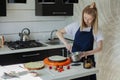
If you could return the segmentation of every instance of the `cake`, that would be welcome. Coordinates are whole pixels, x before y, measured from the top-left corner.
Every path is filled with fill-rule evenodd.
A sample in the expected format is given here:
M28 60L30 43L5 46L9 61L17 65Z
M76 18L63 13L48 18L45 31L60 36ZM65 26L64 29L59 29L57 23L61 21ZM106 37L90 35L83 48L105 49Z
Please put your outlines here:
M65 61L67 58L63 56L55 55L54 56L50 56L48 59L51 61Z
M38 70L44 67L44 64L39 62L27 62L29 63L25 63L24 66L26 68L29 70Z

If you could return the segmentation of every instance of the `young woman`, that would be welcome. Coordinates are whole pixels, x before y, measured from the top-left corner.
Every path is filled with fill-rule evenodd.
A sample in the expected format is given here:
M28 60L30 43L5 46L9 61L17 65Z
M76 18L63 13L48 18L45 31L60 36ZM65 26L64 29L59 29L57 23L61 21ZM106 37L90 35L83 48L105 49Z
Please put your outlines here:
M98 52L102 50L102 44L103 38L101 33L98 29L98 13L95 2L94 2L90 5L86 6L83 10L82 15L82 19L81 24L80 26L78 22L75 22L69 25L62 29L58 30L56 34L61 41L63 42L67 49L68 50L71 52L75 52L80 51L82 52L80 55L82 63L85 57L87 57L91 58L94 64L95 67L95 64L94 55L97 51ZM72 35L73 39L74 37L74 41L73 46L69 45L67 41L64 38L64 34L67 34ZM93 50L94 41L98 42L97 43L97 47L94 49ZM96 80L95 75L93 75L90 80Z

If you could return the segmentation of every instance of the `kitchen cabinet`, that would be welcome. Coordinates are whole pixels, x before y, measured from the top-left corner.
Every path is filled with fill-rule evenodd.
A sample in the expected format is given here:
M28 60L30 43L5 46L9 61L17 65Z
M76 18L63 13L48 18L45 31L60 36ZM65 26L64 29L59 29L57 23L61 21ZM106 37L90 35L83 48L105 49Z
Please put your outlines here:
M0 0L0 16L6 16L6 0Z
M68 4L78 3L78 0L63 0L63 3Z
M63 55L63 53L65 57L66 55L66 49L64 48L56 48L58 49L54 49L42 50L37 51L23 52L19 53L5 54L0 55L0 65L6 65L15 64L28 62L35 61L40 61L46 58L47 57L54 55Z
M55 0L38 0L38 3L41 4L55 4Z
M26 3L26 0L8 0L8 3Z
M35 15L38 16L72 16L73 14L73 4L66 4L61 0L35 0Z
M54 4L53 3L55 4L56 0L38 0L38 3L40 3L44 4L42 3L47 4L52 4L50 3ZM78 0L61 0L63 4L65 3L69 4L70 3L78 3Z
M85 76L83 77L78 78L74 79L70 79L73 80L91 80L89 76Z

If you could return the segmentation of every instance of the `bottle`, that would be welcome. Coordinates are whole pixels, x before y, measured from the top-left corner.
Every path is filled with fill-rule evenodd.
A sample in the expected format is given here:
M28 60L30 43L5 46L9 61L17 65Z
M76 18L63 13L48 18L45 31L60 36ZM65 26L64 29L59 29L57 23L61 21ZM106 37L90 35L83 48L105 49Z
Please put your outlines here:
M0 36L0 46L1 48L4 47L4 36Z

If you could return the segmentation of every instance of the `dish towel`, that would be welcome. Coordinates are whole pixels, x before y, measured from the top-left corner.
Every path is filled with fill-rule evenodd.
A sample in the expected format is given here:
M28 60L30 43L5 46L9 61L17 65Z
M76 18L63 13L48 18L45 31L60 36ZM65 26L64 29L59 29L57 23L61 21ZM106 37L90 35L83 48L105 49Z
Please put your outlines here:
M31 75L33 74L29 73L31 72L29 71L28 70L24 68L23 64L18 64L16 65L12 65L8 66L10 65L6 66L0 66L0 80L42 80L39 76L35 76L37 77ZM12 75L11 77L11 72L12 74L14 71L14 75L13 73ZM9 76L9 74L10 74L10 75Z

